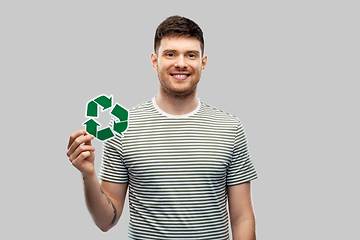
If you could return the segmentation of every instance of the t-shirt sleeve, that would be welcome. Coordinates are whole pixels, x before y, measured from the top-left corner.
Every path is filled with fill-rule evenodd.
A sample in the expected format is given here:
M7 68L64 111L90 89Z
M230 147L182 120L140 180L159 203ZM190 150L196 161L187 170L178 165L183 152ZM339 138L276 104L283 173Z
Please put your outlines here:
M232 161L227 171L227 186L237 185L243 183L248 182L257 178L257 174L254 166L251 159L249 151L247 138L243 127L241 123L239 122L236 133L233 152Z
M121 146L121 142L116 142L112 140L108 140L103 145L103 154L101 166L99 174L99 178L102 180L117 183L128 183L128 173L127 168L123 162Z

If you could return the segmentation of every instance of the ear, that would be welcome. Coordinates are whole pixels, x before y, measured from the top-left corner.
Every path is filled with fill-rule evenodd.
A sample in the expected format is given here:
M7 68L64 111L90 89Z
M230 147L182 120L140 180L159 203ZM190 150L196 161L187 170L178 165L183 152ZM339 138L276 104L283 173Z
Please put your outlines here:
M202 70L203 72L207 64L207 55L204 55L202 58Z
M157 55L156 53L152 53L151 56L151 62L153 67L157 72L158 70L158 60Z

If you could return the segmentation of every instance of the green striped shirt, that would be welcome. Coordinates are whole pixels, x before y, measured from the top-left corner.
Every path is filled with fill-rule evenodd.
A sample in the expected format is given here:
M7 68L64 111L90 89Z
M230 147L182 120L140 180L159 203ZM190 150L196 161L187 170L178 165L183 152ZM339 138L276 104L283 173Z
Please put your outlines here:
M246 136L239 119L204 103L200 101L197 109L188 115L176 116L167 114L158 107L153 99L129 110L129 127L122 138L118 136L104 143L103 152L103 159L100 171L100 178L106 181L129 184L129 196L130 218L128 239L157 240L181 239L202 240L208 239L216 240L229 239L226 186L235 185L256 179L257 175L249 154Z

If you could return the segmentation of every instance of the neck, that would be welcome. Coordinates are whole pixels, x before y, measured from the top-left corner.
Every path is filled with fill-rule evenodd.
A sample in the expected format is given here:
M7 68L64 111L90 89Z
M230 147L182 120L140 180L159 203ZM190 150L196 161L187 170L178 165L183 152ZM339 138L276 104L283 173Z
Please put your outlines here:
M155 99L156 103L161 110L169 114L174 115L184 115L190 113L195 110L198 106L199 103L195 92L192 94L185 97L171 96L164 94L159 91L159 92Z

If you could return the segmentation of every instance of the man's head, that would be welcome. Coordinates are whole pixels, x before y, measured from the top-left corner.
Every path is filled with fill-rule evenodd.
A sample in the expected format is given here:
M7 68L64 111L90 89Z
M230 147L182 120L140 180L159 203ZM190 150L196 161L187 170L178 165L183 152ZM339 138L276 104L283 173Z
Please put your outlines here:
M158 27L155 34L154 45L154 50L157 54L162 39L165 37L186 37L195 38L200 41L201 51L201 55L205 54L204 53L204 42L203 33L200 27L196 23L191 20L184 17L178 16L171 16L164 20Z
M204 42L201 29L199 28L197 24L190 20L179 16L171 16L161 23L156 31L154 49L155 47L155 52L151 54L151 61L154 69L157 71L160 84L160 96L165 94L168 96L185 98L186 97L195 97L197 86L201 78L201 74L205 67L207 62L207 57L204 53Z

